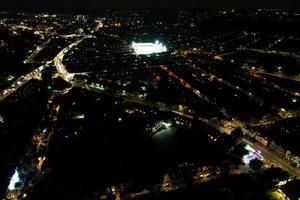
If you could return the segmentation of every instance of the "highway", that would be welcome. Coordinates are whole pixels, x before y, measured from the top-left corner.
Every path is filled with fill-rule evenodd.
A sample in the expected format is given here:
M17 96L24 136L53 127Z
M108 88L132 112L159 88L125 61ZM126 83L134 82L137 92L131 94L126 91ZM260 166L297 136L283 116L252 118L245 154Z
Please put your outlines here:
M0 92L0 102L4 100L6 98L11 95L15 92L21 87L29 81L34 78L40 79L38 77L38 76L52 61L43 62L46 63L26 74L21 76L16 80L8 87ZM32 64L36 62L34 60L36 56L39 53L50 43L51 39L49 39L40 46L37 47L24 61L24 63L30 63Z
M73 76L76 74L72 74L68 73L68 72L64 64L63 63L63 59L66 54L69 51L74 47L76 47L78 45L87 38L91 38L93 36L85 36L83 37L66 47L58 53L56 57L53 60L53 62L62 79L68 82L72 82Z
M34 61L36 56L51 42L51 39L49 39L40 46L39 46L25 59L24 63L35 63L35 61Z
M26 74L21 76L16 80L8 87L4 89L0 92L0 102L4 100L6 98L13 94L21 87L29 81L34 78L40 79L38 77L38 76L44 69L48 67L49 64L54 63L57 69L60 73L62 78L65 80L69 80L73 75L74 74L69 74L66 70L65 66L62 63L63 58L66 53L71 49L76 46L86 38L93 37L91 36L84 36L79 40L78 40L62 50L54 59L46 62L46 64L39 67ZM52 40L48 40L35 50L31 55L26 58L25 63L34 63L34 57Z
M37 76L40 72L41 74L43 70L49 66L47 65L43 65L33 70L32 71L25 75L20 76L17 80L16 80L8 87L0 92L0 102L4 100L6 98L13 94L21 87L29 81L34 78L37 78Z

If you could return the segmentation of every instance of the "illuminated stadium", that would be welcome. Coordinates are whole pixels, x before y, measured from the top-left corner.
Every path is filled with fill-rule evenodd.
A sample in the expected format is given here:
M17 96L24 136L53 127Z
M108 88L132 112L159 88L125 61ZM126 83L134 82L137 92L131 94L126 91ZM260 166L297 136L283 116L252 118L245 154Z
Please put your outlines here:
M156 40L155 43L140 43L132 42L132 47L137 55L147 55L155 53L159 53L166 52L167 50L166 46L161 43L160 42Z

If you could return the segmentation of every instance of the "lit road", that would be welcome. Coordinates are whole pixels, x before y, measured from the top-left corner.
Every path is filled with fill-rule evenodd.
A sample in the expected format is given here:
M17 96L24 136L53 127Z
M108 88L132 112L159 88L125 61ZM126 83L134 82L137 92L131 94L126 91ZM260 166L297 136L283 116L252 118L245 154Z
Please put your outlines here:
M16 80L7 88L0 92L0 101L4 100L6 98L11 95L15 92L22 86L32 79L34 78L38 78L39 74L47 67L47 65L51 63L51 61L46 61L45 64L36 69L33 70L27 74L21 76ZM50 43L51 40L49 39L40 46L39 46L25 59L24 63L31 63L31 64L35 62L34 60L37 54L39 54L44 48L46 46Z
M286 170L291 174L295 176L300 177L300 170L298 170L294 168L288 163L287 163L275 154L262 147L251 142L245 139L243 139L244 142L250 145L255 149L261 151L263 156L267 160L271 163L281 168ZM250 126L255 126L268 125L276 122L277 121L285 119L294 117L298 117L300 116L300 112L298 111L285 111L284 115L273 117L263 121L256 123L250 123ZM248 92L243 90L239 87L237 87L228 82L225 81L211 74L200 68L199 69L203 73L208 74L219 81L232 88L238 91L248 95L251 99L253 99L257 102L263 101L259 98L255 98L253 94L251 94ZM204 122L208 125L224 133L230 133L230 131L224 127L210 121L211 120L204 119L199 117L198 120ZM298 93L292 92L289 91L282 88L279 88L280 90L291 94L297 96ZM279 85L274 85L272 86L278 89ZM195 70L195 65L191 65L192 66Z
M71 49L79 44L83 39L81 39L71 44L58 53L58 54L54 59L54 64L61 77L62 78L66 81L69 82L70 80L70 75L66 69L65 65L63 63L63 59L66 53Z
M111 88L108 92L106 89L102 90L92 87L92 84L88 84L84 85L81 85L82 88L92 91L119 98L123 99L125 101L147 106L159 109L161 111L167 112L171 112L173 113L189 119L193 119L194 118L191 114L180 112L178 110L171 108L167 106L158 105L158 103L150 101L146 101L148 100L138 98L135 94L132 94L128 92L126 92L126 95L119 94L119 92L115 91L114 92Z
M298 82L300 82L300 76L291 76L279 73L275 73L265 72L261 70L258 70L257 73L263 74L276 77L278 78L287 79L285 80L290 80Z
M300 93L280 86L272 81L268 80L268 83L264 83L274 88L281 91L282 92L287 93L291 95L296 97L300 97ZM257 73L257 71L256 70L252 68L253 69L245 68L250 72L249 74L253 76L253 77L257 79L262 80L266 79L267 78L263 77L263 74Z
M211 79L213 79L221 83L230 87L235 90L248 96L248 98L254 101L259 104L261 104L265 101L262 98L258 97L254 93L246 91L240 87L232 84L218 77L213 74L210 73L198 66L196 67L190 60L189 63L190 67L194 69L195 70L200 70L202 74L203 73L207 75ZM268 119L262 120L258 122L247 122L250 126L254 127L255 126L267 125L272 124L278 121L290 118L298 117L300 116L300 112L298 110L294 111L295 110L291 110L287 111L283 112L285 113L280 113L280 115L271 117L268 117ZM261 82L264 84L270 87L272 87L282 92L287 93L298 98L300 95L298 92L291 91L287 89L283 88L276 84L272 82L268 81L268 83ZM255 75L254 77L256 78L263 79L262 77L258 77L258 74L254 74L252 67L247 69L251 71L250 75ZM273 105L268 105L270 109L275 110L273 111L278 112L279 109Z
M23 182L21 183L21 187L14 192L21 196L22 195L26 195L27 191L36 185L43 176L44 172L44 164L47 159L47 155L49 146L48 146L51 138L54 132L54 128L60 108L60 104L53 103L53 99L60 96L67 94L71 89L67 88L63 90L57 90L53 91L51 95L49 95L44 117L42 119L37 129L33 135L31 142L28 146L24 154L21 158L19 169L23 170L27 174L33 174ZM11 191L7 189L6 198L3 199L12 199L8 197L11 195ZM47 118L47 123L42 123L46 120Z
M299 80L300 82L300 77L290 79L292 78L283 74L275 74L264 72L264 71L254 67L249 67L243 66L243 68L249 71L249 75L252 75L254 78L259 79L260 82L268 87L272 87L275 89L287 94L291 95L291 97L296 97L294 98L300 97L300 96L299 92L293 91L289 89L284 88L275 83L271 81L265 82L260 80L262 80L266 79L260 75L266 74L275 76L281 78L283 78L291 80ZM260 104L264 102L262 98L258 97L254 93L246 91L240 87L232 84L218 77L213 74L210 73L198 66L197 67L191 62L193 61L188 60L189 62L189 66L195 70L200 70L200 72L206 74L211 79L213 79L219 82L232 88L233 89L246 95L257 103ZM281 120L284 120L290 118L298 117L300 116L300 112L297 110L288 110L281 113L279 112L277 116L268 117L267 119L261 120L258 122L247 122L250 126L254 127L255 126L260 126L269 125ZM273 111L277 112L281 109L278 108L273 105L268 105L270 109L275 110ZM234 53L236 52L232 52L230 53Z
M300 56L299 55L287 52L277 51L270 50L266 50L250 48L239 48L235 51L229 52L228 53L220 54L216 55L216 58L220 58L222 60L224 56L231 55L239 52L246 51L250 51L259 53L268 54L274 54L282 56L288 56L292 57L296 59L300 59Z
M210 121L210 120L200 117L196 118L200 121L204 122L205 123L209 126L217 130L222 133L225 133L229 135L231 134L231 130L227 129L224 127L215 123Z
M261 151L261 154L266 161L271 163L287 171L292 175L298 177L296 178L300 178L300 170L298 169L293 168L290 164L284 161L279 157L275 153L271 152L264 147L256 144L244 138L242 141L250 146L257 151Z
M295 54L291 54L287 52L273 51L269 51L258 49L244 48L242 48L235 51L223 54L216 55L215 58L222 60L224 56L226 56L232 54L238 53L238 52L247 50L250 51L261 53L273 54L277 54L283 56L289 56L293 57L298 60L300 59L300 56ZM266 72L263 70L255 69L255 72L261 74L263 74L276 77L279 78L295 81L300 82L300 76L291 76L279 73L274 73Z
M58 96L67 94L70 90L70 88L60 91L53 91L52 95L49 96L48 101L46 114L51 123L44 127L39 127L33 136L32 142L27 149L25 154L22 159L28 161L26 167L20 166L22 168L26 169L26 172L36 174L31 179L25 182L19 190L19 194L22 194L23 191L29 189L34 186L34 183L38 181L42 176L42 168L45 161L49 142L54 130L53 128L56 121L58 113L61 105L52 103L54 98ZM41 78L40 75L42 71L46 68L53 62L56 66L57 70L60 74L63 79L69 82L71 80L70 75L67 71L62 63L63 57L69 50L80 43L84 39L88 37L87 36L73 43L61 51L52 61L48 61L46 65L42 65L42 66L19 78L9 87L1 92L0 97L0 101L14 93L15 91L30 80L34 78ZM38 152L45 155L38 157ZM8 190L6 195L10 196L10 191ZM28 165L30 167L28 170ZM38 160L38 163L35 161Z
M281 116L274 116L258 122L252 123L254 122L250 122L248 123L251 127L264 126L274 124L276 122L287 119L292 118L300 117L300 111L298 110L294 110L296 111L286 111L284 117L283 115Z
M218 110L228 118L232 118L229 113L226 112L225 108L221 108L221 107L217 105L217 103L210 99L206 96L202 94L199 90L193 87L188 83L177 75L166 66L164 65L160 65L161 69L166 72L169 76L176 80L180 84L189 90L201 99L205 101L207 103L211 105Z
M253 69L249 69L247 70L251 70L252 73L267 75L272 76L278 78L289 80L293 81L300 82L300 76L293 76L287 75L280 73L277 72L277 73L266 72L266 71L256 68L255 69L251 68Z
M151 187L151 190L144 190L141 192L135 193L131 193L127 195L125 199L141 199L138 197L141 197L150 193L153 191L155 191L159 190L163 192L167 192L180 190L186 188L188 185L182 181L178 182L178 181L171 180L169 181L161 184L157 184ZM214 180L220 177L220 175L207 175L209 176L199 177L193 177L193 181L192 185L197 185L202 184L209 181Z
M264 50L260 49L246 48L241 48L237 50L243 51L246 50L260 53L275 54L283 56L290 56L295 58L296 59L300 59L300 56L296 54L293 54L288 52L276 51Z
M87 83L83 84L78 81L74 79L74 74L69 74L65 66L62 61L66 53L79 44L86 38L92 36L87 36L82 38L71 44L60 52L53 60L55 66L61 77L67 82L74 86L79 87L104 94L121 98L127 101L158 108L159 110L164 111L168 111L193 120L194 116L184 113L179 112L171 108L165 107L158 105L154 102L148 102L143 99L138 98L134 95L127 92L125 95L121 95L119 91L114 91L110 88L104 89L98 89L93 86L93 83ZM244 142L250 145L255 149L260 150L265 159L278 166L286 170L293 175L300 177L299 171L294 169L287 163L283 161L276 155L275 155L264 148L254 144L244 138ZM213 104L209 99L201 94L200 91L194 88L188 83L182 79L169 69L165 66L159 66L164 71L171 77L176 80L182 85L189 90L202 99L206 102ZM221 132L229 134L230 130L215 123L214 123L207 119L201 118L197 119L204 122L210 126L215 128ZM218 110L220 110L224 112L222 108Z
M63 63L63 59L67 52L71 50L74 47L80 44L83 40L87 38L91 38L93 36L85 36L71 44L67 47L60 51L57 55L53 60L54 64L62 79L63 79L68 82L72 82L73 76L76 74L72 74L68 73L68 72L65 65Z
M199 71L203 74L207 75L208 78L212 80L215 80L229 87L238 92L242 93L247 96L248 96L249 99L253 100L259 104L261 104L263 101L264 100L258 97L256 97L250 92L245 90L239 86L233 84L219 77L214 74L210 73L199 66L196 67L195 63L194 65L189 59L189 66L194 70Z
M63 59L67 52L81 43L84 39L92 37L93 36L86 36L82 38L71 44L60 52L58 54L53 60L53 62L61 78L74 86L79 87L93 91L120 98L124 99L125 101L137 103L139 104L157 108L162 111L168 111L182 116L191 119L194 117L190 115L185 113L183 113L178 111L167 107L163 107L158 105L153 102L149 102L142 99L137 98L135 94L131 94L127 92L126 95L121 95L116 91L112 91L110 88L110 91L96 89L93 85L92 83L82 84L77 81L73 78L75 74L76 73L69 73L66 68L66 67L63 63Z
M46 68L47 68L47 65L43 65L36 69L35 69L27 74L25 75L23 75L16 80L8 87L0 92L0 102L4 100L6 98L13 94L21 87L29 81L34 78Z
M26 59L24 62L25 63L35 63L35 61L34 61L36 56L51 42L51 39L48 39L47 41L42 44L42 45L37 47Z

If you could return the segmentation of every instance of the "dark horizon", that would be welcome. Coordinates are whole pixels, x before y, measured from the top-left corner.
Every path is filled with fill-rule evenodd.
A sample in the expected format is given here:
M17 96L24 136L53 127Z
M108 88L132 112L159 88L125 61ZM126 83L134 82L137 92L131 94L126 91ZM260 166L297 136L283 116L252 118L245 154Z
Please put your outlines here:
M163 7L157 8L147 8L149 7L141 8L115 8L111 7L103 8L52 8L1 8L0 6L0 12L5 13L5 12L10 13L36 13L63 14L61 15L68 14L74 14L95 15L100 14L100 12L121 11L132 11L155 10L159 11L161 10L165 10L169 12L176 11L176 10L195 11L203 11L211 12L226 11L235 10L235 12L239 12L248 13L261 9L265 11L277 11L275 10L281 11L296 12L300 11L300 9L294 8L239 8L167 8Z
M63 1L55 0L53 1L47 0L40 2L36 2L33 0L26 1L14 0L3 2L0 6L1 10L9 9L10 10L40 10L53 11L66 9L68 10L82 10L110 8L114 9L129 8L127 9L136 8L142 9L149 8L167 8L174 9L178 8L195 9L210 9L214 10L223 9L250 9L263 8L286 9L299 10L300 6L300 2L295 0L248 0L244 1L236 0L228 0L224 1L220 0L200 0L202 1L192 0L181 1L177 0L176 1L168 0L163 1L155 0L139 1L135 0L131 1L113 0L98 1L94 0L84 0L86 1L78 0L61 0Z

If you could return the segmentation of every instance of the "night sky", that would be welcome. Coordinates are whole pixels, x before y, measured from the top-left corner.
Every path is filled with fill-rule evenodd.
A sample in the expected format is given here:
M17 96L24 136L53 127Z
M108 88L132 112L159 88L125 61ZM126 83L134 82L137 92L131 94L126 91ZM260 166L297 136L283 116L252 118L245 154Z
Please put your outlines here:
M50 9L69 8L123 8L210 8L214 9L223 8L275 8L300 9L300 0L5 0L1 1L0 8L46 8Z

